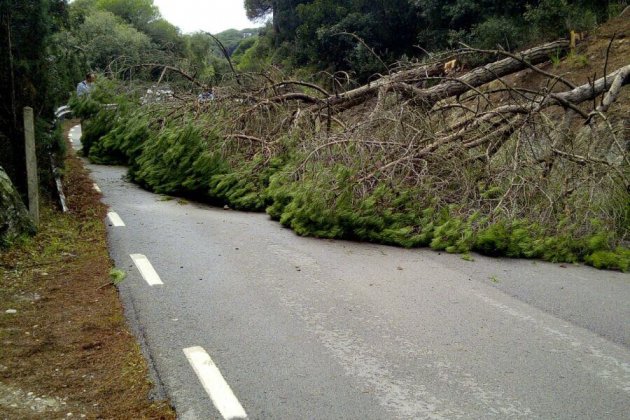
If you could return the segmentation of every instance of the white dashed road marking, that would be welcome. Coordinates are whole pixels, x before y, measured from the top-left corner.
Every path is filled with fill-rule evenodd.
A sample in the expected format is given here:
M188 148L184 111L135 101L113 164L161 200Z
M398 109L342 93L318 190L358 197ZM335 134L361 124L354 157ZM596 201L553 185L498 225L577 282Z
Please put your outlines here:
M246 419L247 415L245 411L207 352L201 347L189 347L191 348L182 349L198 377L201 383L217 409L226 420Z
M163 285L163 283L155 270L146 256L139 254L131 254L130 256L144 279L150 286Z
M125 224L119 215L115 212L109 212L107 216L114 227L125 227Z

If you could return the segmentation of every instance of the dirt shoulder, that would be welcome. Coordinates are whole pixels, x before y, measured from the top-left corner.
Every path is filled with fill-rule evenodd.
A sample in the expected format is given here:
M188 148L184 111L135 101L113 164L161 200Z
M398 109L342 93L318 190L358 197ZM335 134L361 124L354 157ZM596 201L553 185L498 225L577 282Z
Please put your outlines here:
M151 418L175 419L175 413L166 401L150 401L148 396L152 386L148 379L146 362L134 337L127 327L117 290L112 284L109 275L111 264L107 249L104 219L106 211L81 161L70 153L66 162L64 186L70 212L62 215L51 202L43 206L40 230L36 236L0 255L0 397L0 418L38 419L43 418Z

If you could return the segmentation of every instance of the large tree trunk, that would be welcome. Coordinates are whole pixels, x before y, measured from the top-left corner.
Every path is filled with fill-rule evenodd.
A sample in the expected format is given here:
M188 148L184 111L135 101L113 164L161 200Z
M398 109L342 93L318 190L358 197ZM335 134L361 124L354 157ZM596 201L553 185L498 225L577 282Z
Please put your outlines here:
M27 210L14 186L2 167L0 167L0 247L7 246L22 234L34 234L35 228L28 214Z
M519 59L510 57L482 66L471 71L458 78L446 80L435 86L427 89L421 89L406 83L397 83L392 87L414 101L429 108L439 101L448 98L460 95L502 77L522 70L529 67L528 65L536 65L548 60L553 55L559 54L568 48L570 42L566 40L561 40L542 45L522 52L516 55Z
M402 71L385 76L375 81L352 90L328 98L327 103L338 111L350 108L365 101L367 98L375 96L379 89L393 89L420 104L430 107L440 100L459 95L504 76L517 72L534 65L547 61L552 55L562 55L569 46L569 40L559 40L529 49L500 60L475 69L458 78L449 79L445 78L440 83L433 87L425 89L418 87L418 83L442 76L444 72L443 62Z

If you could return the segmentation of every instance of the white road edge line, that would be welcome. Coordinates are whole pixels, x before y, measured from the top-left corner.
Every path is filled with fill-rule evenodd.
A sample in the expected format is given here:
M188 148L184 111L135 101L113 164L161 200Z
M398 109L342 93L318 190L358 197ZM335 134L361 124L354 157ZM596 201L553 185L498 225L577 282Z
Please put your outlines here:
M130 256L140 273L144 279L150 286L163 285L163 283L155 270L151 264L147 257L141 254L131 254Z
M226 420L247 419L247 415L245 411L234 394L230 387L221 374L218 368L204 349L199 346L182 349L188 360L208 395L217 409Z
M125 224L119 215L115 212L109 212L107 215L110 221L114 227L125 227Z
M99 186L95 183L93 185L94 190L99 193L101 193L101 190Z

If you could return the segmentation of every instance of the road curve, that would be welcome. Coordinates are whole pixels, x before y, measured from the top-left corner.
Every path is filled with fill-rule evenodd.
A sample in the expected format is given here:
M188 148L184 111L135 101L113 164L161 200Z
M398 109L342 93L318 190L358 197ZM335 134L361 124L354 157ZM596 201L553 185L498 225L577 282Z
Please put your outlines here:
M409 250L368 244L301 238L261 214L241 213L175 200L167 201L124 180L125 168L89 165L93 177L115 217L108 218L110 251L116 265L129 273L120 290L130 321L155 369L156 376L183 419L243 418L260 419L577 419L626 419L630 405L630 275L570 265L566 267L534 261L493 259L476 256L474 262L428 250ZM144 256L160 282L151 284L138 256ZM196 354L203 360L201 367L192 365Z

